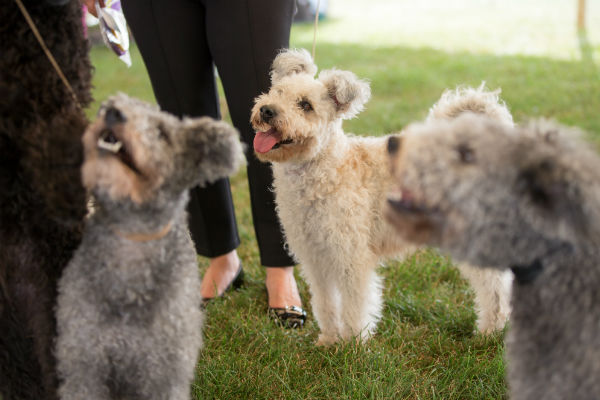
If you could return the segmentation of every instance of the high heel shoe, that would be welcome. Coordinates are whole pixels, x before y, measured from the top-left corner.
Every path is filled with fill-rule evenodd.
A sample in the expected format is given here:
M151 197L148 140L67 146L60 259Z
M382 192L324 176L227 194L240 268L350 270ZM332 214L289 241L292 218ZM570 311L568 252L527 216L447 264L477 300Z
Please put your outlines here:
M296 306L288 306L283 308L275 308L269 307L269 316L279 325L285 328L292 328L290 329L302 328L307 317L307 313L302 307Z
M202 297L202 305L204 306L216 297L217 298L223 297L225 293L231 290L237 290L243 285L244 281L244 272L243 267L241 261L238 270L235 276L229 284L221 294L217 296L213 297Z

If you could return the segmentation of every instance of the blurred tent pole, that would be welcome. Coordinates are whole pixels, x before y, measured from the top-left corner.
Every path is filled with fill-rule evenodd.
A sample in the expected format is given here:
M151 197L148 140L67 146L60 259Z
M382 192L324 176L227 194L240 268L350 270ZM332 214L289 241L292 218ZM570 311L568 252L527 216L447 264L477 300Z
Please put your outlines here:
M586 0L578 0L578 8L577 21L577 25L578 31L584 31L585 29L585 9L586 3L585 5Z

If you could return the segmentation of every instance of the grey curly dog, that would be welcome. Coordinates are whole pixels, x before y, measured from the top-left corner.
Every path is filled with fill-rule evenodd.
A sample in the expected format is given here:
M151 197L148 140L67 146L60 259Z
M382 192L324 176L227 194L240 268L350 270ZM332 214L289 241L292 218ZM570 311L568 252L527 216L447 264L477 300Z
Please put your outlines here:
M387 216L403 238L437 246L460 261L512 270L515 275L513 287L511 324L507 339L507 365L510 396L513 400L538 399L600 399L600 269L598 265L600 242L600 157L570 129L543 120L514 128L481 116L463 115L452 121L434 121L409 126L401 137L390 139L388 148L398 194L388 202Z
M198 353L202 343L201 329L202 315L196 254L188 232L186 208L189 186L210 182L233 173L244 159L236 130L225 123L206 118L180 120L150 105L118 94L103 104L97 119L84 134L85 159L82 169L83 182L95 199L95 208L86 225L82 242L60 280L57 313L58 334L56 353L60 383L59 394L62 399L188 399Z

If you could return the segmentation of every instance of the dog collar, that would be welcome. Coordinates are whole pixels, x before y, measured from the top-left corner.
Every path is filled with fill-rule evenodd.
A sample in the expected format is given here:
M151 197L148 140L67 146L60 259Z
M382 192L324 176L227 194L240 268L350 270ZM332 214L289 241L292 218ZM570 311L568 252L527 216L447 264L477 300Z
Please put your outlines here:
M526 285L532 283L538 276L542 272L544 267L542 263L539 259L535 259L531 264L526 266L520 265L515 265L510 267L515 277L516 282L521 285Z
M527 285L532 283L543 271L545 267L541 258L536 258L533 262L528 265L516 265L510 266L510 268L514 274L516 283L520 285ZM567 242L556 241L552 249L548 251L544 257L546 259L558 253L562 254L566 257L573 254L573 245Z
M113 228L114 233L118 236L125 239L136 242L147 242L160 239L166 236L170 231L172 227L174 221L170 221L165 225L158 231L153 232L149 233L126 233L119 230Z

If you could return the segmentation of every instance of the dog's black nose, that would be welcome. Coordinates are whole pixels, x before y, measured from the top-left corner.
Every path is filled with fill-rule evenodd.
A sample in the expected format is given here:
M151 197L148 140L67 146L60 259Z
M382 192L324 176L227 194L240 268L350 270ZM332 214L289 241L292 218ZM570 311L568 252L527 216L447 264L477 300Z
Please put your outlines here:
M260 114L263 121L268 122L277 115L276 111L272 108L269 106L262 106L260 109Z
M394 155L398 150L400 147L401 142L401 138L396 136L391 136L388 140L387 146L387 150L390 155Z
M112 126L116 124L125 122L126 120L125 116L121 113L121 111L114 107L110 107L105 111L105 115L104 119L107 126Z

